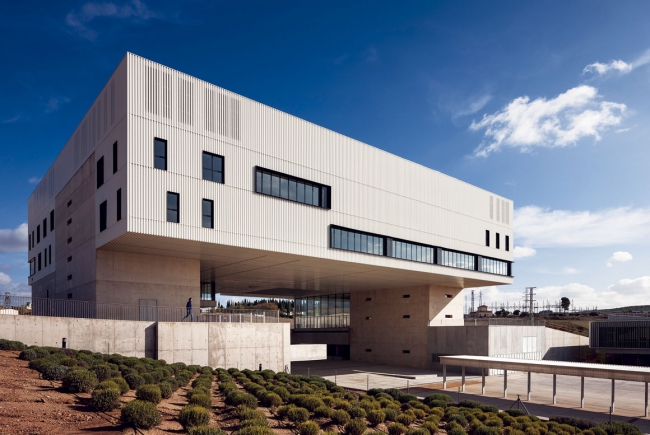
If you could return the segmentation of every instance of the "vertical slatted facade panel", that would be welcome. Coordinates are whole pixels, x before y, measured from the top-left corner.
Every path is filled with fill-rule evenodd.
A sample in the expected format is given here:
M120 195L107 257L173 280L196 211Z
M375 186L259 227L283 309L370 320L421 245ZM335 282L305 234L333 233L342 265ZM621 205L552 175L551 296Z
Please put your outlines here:
M129 55L129 157L128 231L252 248L375 264L395 265L394 260L328 249L328 226L331 224L512 261L512 253L484 246L485 229L512 236L512 225L506 223L510 202L496 197L496 220L491 219L492 203L488 192L354 140L150 61ZM332 186L332 209L328 211L254 193L253 169L256 165L327 185ZM202 180L201 159L203 150L225 156L225 185ZM153 168L153 137L168 140L168 170L164 171ZM180 225L166 222L166 191L180 193ZM201 227L201 198L213 199L215 208L215 230ZM160 101L168 101L169 117L161 114ZM158 80L154 84L150 77L169 76L168 87ZM400 267L428 270L423 265L401 263Z

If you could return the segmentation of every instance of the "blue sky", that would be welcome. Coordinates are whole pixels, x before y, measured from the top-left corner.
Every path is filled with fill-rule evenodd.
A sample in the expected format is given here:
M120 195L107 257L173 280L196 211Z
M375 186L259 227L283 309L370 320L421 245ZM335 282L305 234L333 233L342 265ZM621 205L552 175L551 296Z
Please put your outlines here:
M0 291L26 292L26 200L127 50L515 200L515 285L484 290L485 301L518 301L525 286L536 286L540 302L570 296L576 305L604 307L650 303L650 203L649 188L650 134L650 35L647 31L648 2L560 1L534 2L342 2L261 2L162 2L118 1L110 2L3 2L0 8L1 59L0 78L0 182L3 187L0 205Z

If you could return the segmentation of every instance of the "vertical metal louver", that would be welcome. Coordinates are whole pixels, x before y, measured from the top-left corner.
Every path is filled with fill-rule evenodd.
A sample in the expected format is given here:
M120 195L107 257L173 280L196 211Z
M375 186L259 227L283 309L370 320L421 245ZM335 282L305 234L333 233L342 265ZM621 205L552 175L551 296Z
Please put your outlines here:
M497 198L496 201L496 220L500 222L501 220L500 212L500 208L501 202L499 198Z
M152 67L147 66L145 70L145 103L147 112L154 114L158 114L158 71Z
M227 127L227 116L228 112L227 107L227 96L223 94L217 94L218 104L218 111L217 115L218 123L218 133L223 136L228 136Z
M231 98L231 121L232 125L231 130L232 135L231 137L236 140L240 140L240 116L239 112L240 108L240 103L236 98Z
M179 121L186 124L193 125L193 85L190 81L179 78L178 82L179 92Z
M215 132L215 115L214 111L215 103L214 101L215 97L215 91L207 88L205 90L205 96L204 103L205 107L204 111L205 121L205 129L211 132Z
M111 127L114 123L115 119L115 95L114 80L112 80L110 86L111 101L110 110L111 110L110 121Z
M102 125L103 115L103 111L102 96L100 95L97 102L97 126L96 130L97 134L97 140L100 138L103 131Z
M502 201L502 222L506 223L507 225L507 220L506 216L508 205L506 201Z
M162 116L171 120L172 96L172 81L171 74L167 73L162 73Z
M104 113L103 120L103 128L102 133L104 133L107 131L108 123L108 103L107 90L104 90L103 95L103 104L104 102L103 111L103 115Z
M493 219L493 196L490 196L489 201L489 213L490 219Z

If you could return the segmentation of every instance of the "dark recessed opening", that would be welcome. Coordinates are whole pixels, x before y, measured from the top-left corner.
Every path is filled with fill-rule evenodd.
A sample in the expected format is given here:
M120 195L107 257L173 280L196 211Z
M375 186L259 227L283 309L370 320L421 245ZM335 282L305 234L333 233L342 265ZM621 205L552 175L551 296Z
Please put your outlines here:
M402 296L404 297L402 298L410 298L410 294L406 294Z
M445 315L445 318L453 318L453 315Z
M67 239L67 244L70 244L72 242L72 238L71 237Z
M67 278L68 281L72 280L72 275L68 275Z
M369 320L371 320L371 318L372 317L368 316L364 319Z
M370 352L373 350L369 349L365 349L365 352Z
M67 297L68 299L72 299L72 293L68 293Z
M72 260L72 256L70 256L67 258L67 262L71 262Z
M72 200L69 200L67 204L67 207L70 207L72 203Z
M410 315L403 315L404 320L405 319L409 319L410 317Z
M409 354L410 354L410 350L403 350L402 353Z
M450 294L445 294L445 298L452 298L454 297Z
M70 219L72 218L68 219L67 224L68 225L70 225L72 223L72 219Z
M366 301L370 301L373 299L369 297L364 300Z

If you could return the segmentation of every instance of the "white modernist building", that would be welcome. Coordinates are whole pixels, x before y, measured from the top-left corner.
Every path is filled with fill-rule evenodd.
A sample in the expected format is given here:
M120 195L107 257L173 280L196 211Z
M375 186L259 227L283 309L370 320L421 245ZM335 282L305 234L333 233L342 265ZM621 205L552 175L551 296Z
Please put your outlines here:
M210 307L217 293L240 296L296 298L296 331L345 330L348 338L332 345L348 346L351 359L426 367L432 352L427 346L430 327L463 325L462 288L512 284L513 202L507 199L135 55L126 55L29 199L29 281L34 297L139 305L184 306L189 296Z

